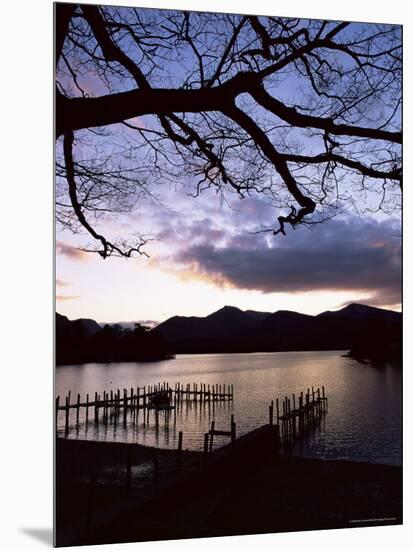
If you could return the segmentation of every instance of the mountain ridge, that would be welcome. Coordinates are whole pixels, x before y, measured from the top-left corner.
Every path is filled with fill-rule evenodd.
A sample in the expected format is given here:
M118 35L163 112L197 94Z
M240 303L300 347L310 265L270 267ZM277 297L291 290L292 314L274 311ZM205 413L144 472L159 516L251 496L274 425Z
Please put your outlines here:
M317 350L326 349L350 349L359 334L377 331L383 332L390 325L389 333L393 334L395 326L401 325L401 313L361 304L354 303L335 311L325 311L315 316L287 310L278 310L272 313L249 310L244 311L232 306L226 306L204 317L173 316L155 327L153 331L161 335L176 353L213 353L267 351Z

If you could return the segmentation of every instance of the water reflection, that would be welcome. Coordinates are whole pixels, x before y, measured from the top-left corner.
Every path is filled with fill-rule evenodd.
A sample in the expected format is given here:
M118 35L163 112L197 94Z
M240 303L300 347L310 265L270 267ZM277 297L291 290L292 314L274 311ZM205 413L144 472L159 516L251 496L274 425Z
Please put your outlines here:
M140 410L135 420L128 414L126 426L111 419L106 426L94 423L92 414L86 423L85 413L81 410L78 429L74 425L69 432L69 438L125 441L164 447L176 447L179 430L183 430L183 449L202 449L204 432L208 431L211 421L215 419L216 429L227 429L232 413L237 424L237 436L268 422L268 407L271 400L300 392L311 386L318 387L325 386L329 402L329 410L319 429L294 446L293 451L307 455L328 458L344 458L385 463L401 463L401 371L396 367L377 368L360 364L346 357L340 351L304 352L210 355L183 355L171 360L154 363L116 363L58 367L56 374L56 392L63 398L70 389L73 395L107 391L153 384L165 381L171 386L177 383L234 384L234 401L218 402L209 404L189 403L170 413L168 420L160 415L157 421L151 412L148 419ZM60 412L58 425L59 435L64 429L64 413ZM75 420L75 411L71 410L71 419Z

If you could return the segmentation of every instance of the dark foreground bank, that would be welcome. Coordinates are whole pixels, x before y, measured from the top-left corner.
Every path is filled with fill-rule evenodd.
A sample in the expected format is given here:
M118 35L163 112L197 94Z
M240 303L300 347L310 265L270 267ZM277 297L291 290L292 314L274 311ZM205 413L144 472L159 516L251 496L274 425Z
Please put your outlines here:
M176 452L171 450L158 451L138 445L133 445L131 479L127 479L127 444L57 440L57 542L58 546L219 536L395 524L402 523L402 472L400 467L344 461L327 461L287 456L279 453L272 428L266 426L237 440L234 455L229 446L209 454L207 465L201 453L183 452L181 472L177 473Z

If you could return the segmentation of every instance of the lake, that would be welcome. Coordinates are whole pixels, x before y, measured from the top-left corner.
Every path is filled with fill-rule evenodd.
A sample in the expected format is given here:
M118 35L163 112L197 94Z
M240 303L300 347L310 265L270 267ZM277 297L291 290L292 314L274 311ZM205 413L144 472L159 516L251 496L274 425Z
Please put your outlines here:
M78 391L83 399L88 392L93 400L95 390L100 392L154 384L165 381L173 387L175 383L234 384L234 401L206 404L192 403L170 413L167 421L165 413L161 413L159 422L155 423L154 412L149 417L149 423L144 423L142 410L135 422L129 417L125 428L121 422L94 425L92 409L87 423L82 409L79 427L71 426L68 438L131 442L145 445L176 448L178 432L183 430L183 449L201 450L204 436L213 419L217 430L229 430L231 413L237 425L237 437L268 422L268 408L271 400L305 392L307 388L324 386L329 401L328 411L317 430L293 446L292 453L328 459L347 459L392 464L401 464L401 369L391 365L380 367L362 364L343 356L346 351L319 351L241 354L178 355L175 359L152 363L117 363L64 366L56 368L56 394L61 396L61 405L69 389L74 402ZM64 435L64 412L60 410L58 422L58 436ZM71 410L71 420L75 419L76 412Z

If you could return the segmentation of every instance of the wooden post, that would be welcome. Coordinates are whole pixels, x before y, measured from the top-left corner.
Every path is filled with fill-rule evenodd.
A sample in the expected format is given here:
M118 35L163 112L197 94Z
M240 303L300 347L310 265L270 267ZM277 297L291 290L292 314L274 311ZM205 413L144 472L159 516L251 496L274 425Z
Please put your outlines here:
M104 414L103 419L104 417L104 424L106 425L108 421L108 395L106 391L104 391L103 400Z
M280 418L279 411L279 400L280 399L276 398L276 407L277 421L277 425L279 425L279 416Z
M86 424L88 423L89 407L89 393L87 393L86 398Z
M231 449L233 455L235 452L235 447L236 429L236 423L232 421L231 426Z
M205 471L207 467L207 463L208 445L208 441L209 435L210 434L206 433L204 435L204 439L203 458L203 467L204 471Z
M59 405L60 397L59 394L56 398L56 428L57 426L58 417Z
M69 418L70 402L70 398L68 395L66 398L65 421L65 436L69 435L68 434L69 426Z
M76 424L78 427L79 422L79 418L80 402L80 393L78 393L77 396L77 402L76 419Z
M178 436L178 441L177 460L177 472L179 472L181 471L182 463L182 448L183 436L183 432L181 431L179 431Z
M126 388L124 388L123 393L124 408L123 413L123 421L124 425L126 425L127 409L127 392Z
M271 405L269 407L269 423L272 427L273 423L273 419L274 405L274 401L271 401Z
M95 392L95 421L97 424L98 420L98 394L99 393Z
M292 424L291 415L290 417L291 409L291 402L289 397L287 400L287 405L288 423L288 429L291 435Z
M213 448L213 438L215 425L215 421L213 420L211 423L210 437L209 440L209 452L212 452Z
M278 422L277 425L274 426L275 432L275 444L276 450L278 450L280 446L281 442L280 431L280 429Z

